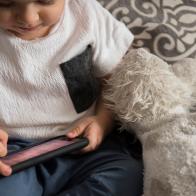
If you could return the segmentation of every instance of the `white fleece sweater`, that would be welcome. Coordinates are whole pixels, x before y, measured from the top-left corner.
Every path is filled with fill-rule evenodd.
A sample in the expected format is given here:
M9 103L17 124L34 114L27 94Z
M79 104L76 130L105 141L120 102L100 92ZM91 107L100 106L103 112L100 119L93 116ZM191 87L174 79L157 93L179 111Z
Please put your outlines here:
M60 20L47 36L37 39L29 41L21 39L0 29L0 127L7 131L10 136L19 138L34 139L48 138L63 134L70 129L71 125L77 120L85 116L93 114L94 110L94 106L83 112L78 114L75 110L64 79L59 66L62 63L68 61L84 51L87 45L91 45L93 49L94 72L97 77L103 76L113 70L127 50L133 40L133 36L125 25L113 18L111 14L106 10L95 0L66 0L65 5L64 12Z

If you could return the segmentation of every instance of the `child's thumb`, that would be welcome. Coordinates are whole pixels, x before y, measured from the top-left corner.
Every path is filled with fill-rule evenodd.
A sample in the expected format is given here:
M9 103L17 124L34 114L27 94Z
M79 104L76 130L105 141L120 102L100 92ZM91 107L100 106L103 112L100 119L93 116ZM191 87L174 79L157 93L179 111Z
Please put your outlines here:
M2 157L6 155L7 153L7 149L1 141L0 144L0 157Z
M77 127L73 129L66 134L68 136L66 137L73 138L74 138L82 134L83 130L79 127Z
M8 138L8 134L4 131L1 129L0 130L0 142L2 142L2 143L6 148L7 146Z

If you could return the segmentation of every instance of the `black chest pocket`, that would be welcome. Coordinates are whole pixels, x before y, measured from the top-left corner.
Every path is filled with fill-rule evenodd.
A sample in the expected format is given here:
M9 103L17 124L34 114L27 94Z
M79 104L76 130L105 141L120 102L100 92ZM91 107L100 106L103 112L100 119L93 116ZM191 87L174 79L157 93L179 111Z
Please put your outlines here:
M75 57L69 61L61 64L60 67L63 73L69 92L71 98L75 108L76 112L79 113L83 112L91 106L99 95L100 91L100 83L97 78L96 79L92 71L92 67L93 63L92 58L92 49L89 45L86 50L81 54Z

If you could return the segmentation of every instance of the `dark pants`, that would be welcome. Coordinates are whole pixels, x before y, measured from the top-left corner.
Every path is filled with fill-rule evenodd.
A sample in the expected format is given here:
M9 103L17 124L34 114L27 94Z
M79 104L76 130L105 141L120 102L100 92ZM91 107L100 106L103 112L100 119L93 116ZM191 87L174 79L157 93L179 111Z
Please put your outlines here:
M141 160L133 158L130 154L130 145L128 151L127 138L122 134L116 133L109 136L103 143L98 150L84 155L67 155L52 159L46 162L17 173L9 177L4 177L0 178L0 196L142 196L143 178L143 166ZM19 141L13 141L9 141L9 148L13 150L16 147L29 145L29 142Z

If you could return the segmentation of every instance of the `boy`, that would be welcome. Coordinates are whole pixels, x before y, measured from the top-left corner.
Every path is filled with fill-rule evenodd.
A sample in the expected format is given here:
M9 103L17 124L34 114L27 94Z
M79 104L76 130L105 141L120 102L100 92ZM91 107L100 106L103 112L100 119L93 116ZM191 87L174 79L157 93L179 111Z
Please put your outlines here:
M104 86L103 80L107 78L123 56L133 40L133 36L123 24L117 21L103 8L94 0L0 0L0 60L1 64L0 79L0 125L2 129L0 133L1 144L0 149L2 157L7 153L7 139L8 141L8 150L15 149L28 145L33 141L65 134L72 139L80 134L89 139L89 145L81 151L88 154L73 156L59 157L11 176L12 169L0 162L0 173L6 177L0 179L0 195L6 196L19 195L37 196L62 195L120 195L130 196L129 188L133 196L140 195L141 175L141 164L129 156L125 146L121 147L115 140L112 135L105 140L101 146L100 145L104 139L112 130L112 115L103 105L100 94L100 87Z

